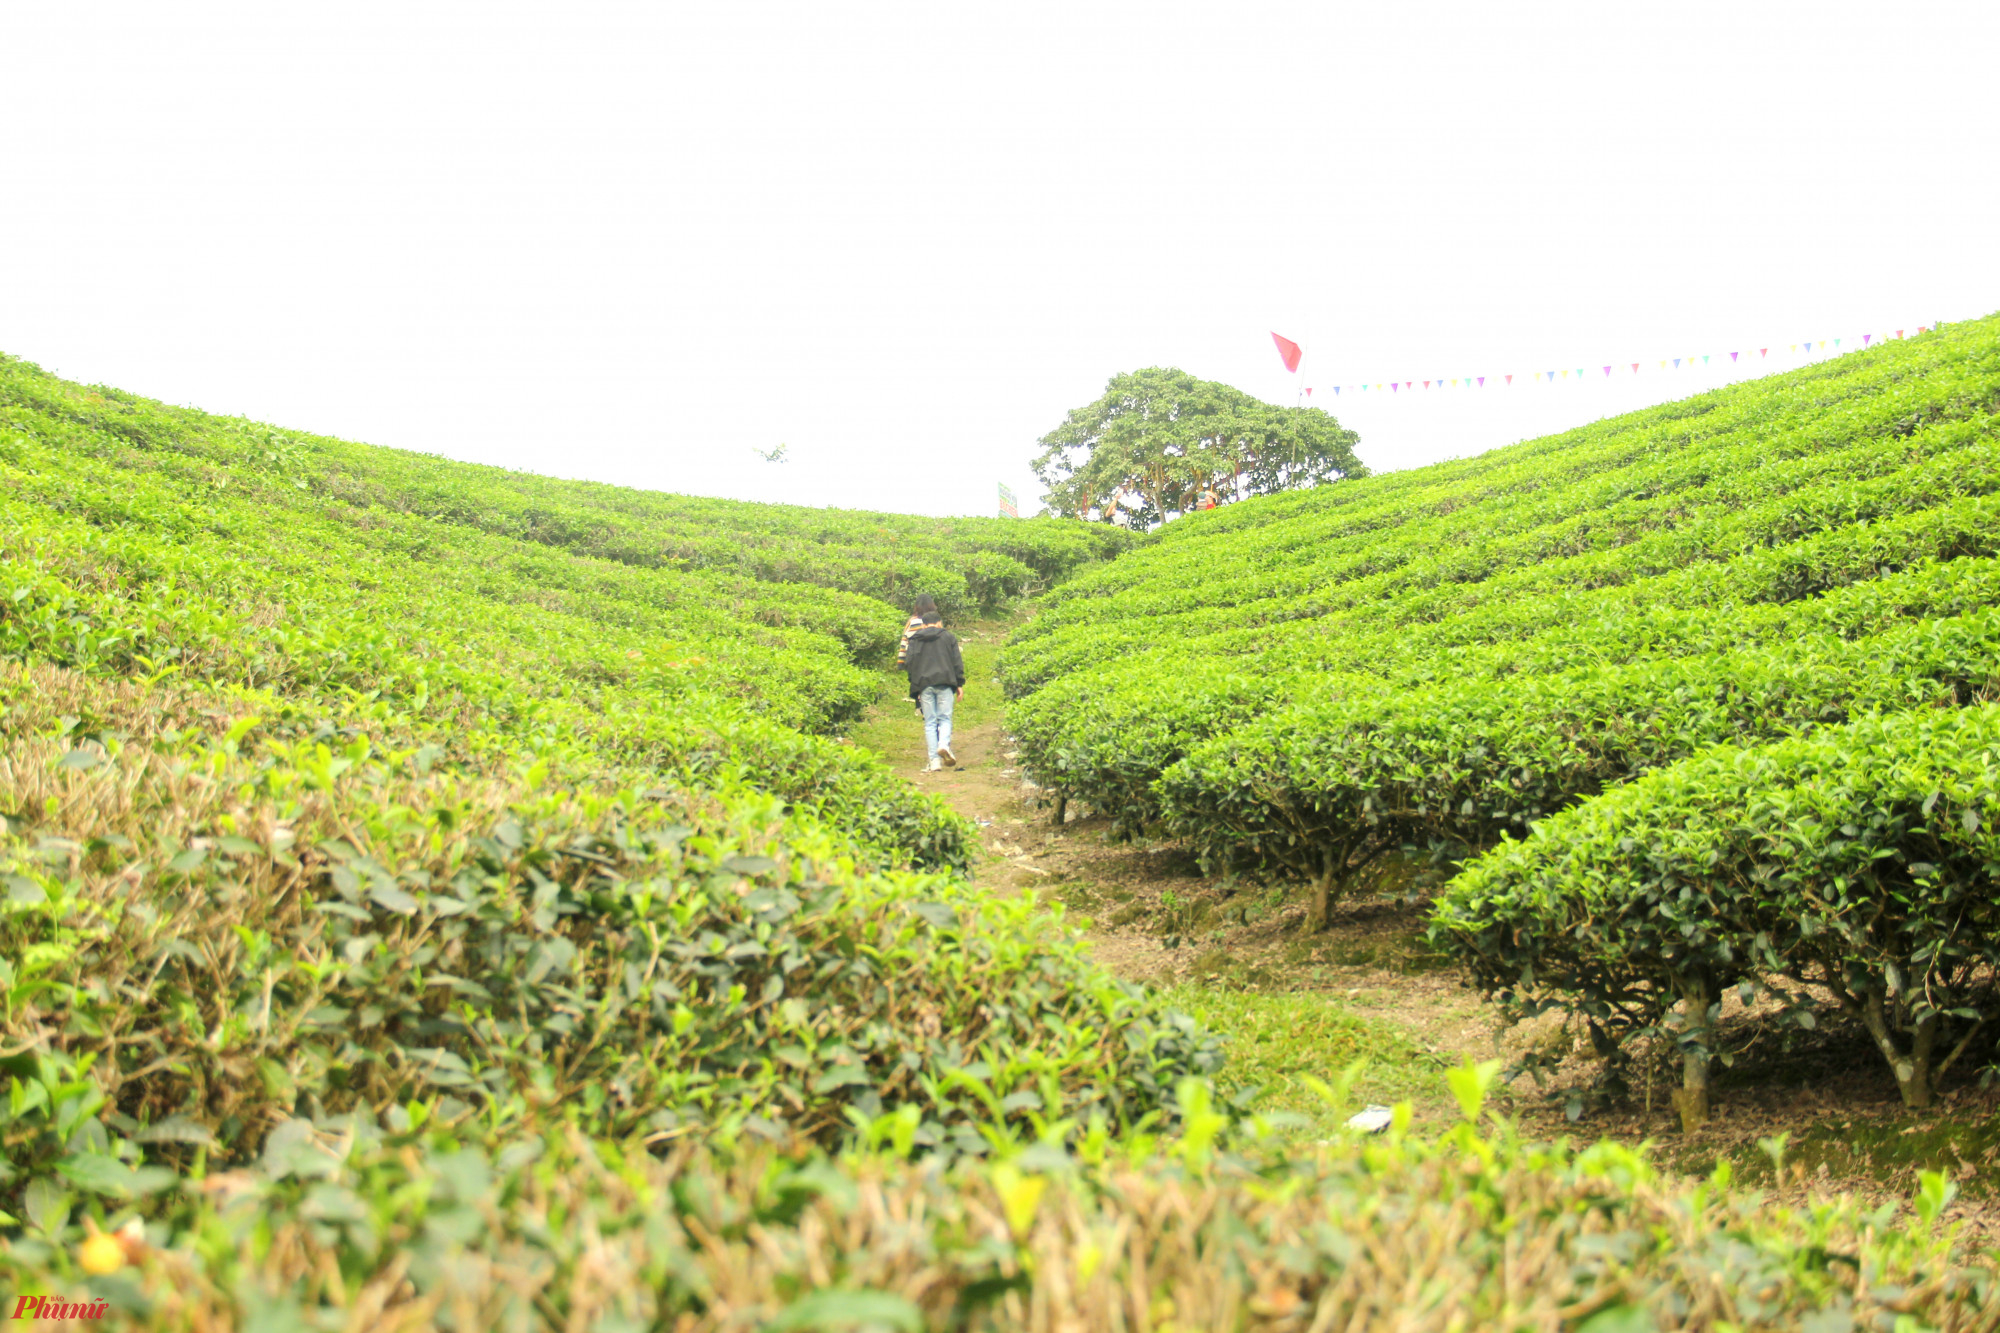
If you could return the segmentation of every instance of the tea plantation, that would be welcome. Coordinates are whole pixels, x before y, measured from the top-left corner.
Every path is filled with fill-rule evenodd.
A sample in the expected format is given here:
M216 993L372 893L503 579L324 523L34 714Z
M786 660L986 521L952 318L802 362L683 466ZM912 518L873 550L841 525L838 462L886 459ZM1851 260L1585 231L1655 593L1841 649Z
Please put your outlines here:
M1991 325L1475 460L1185 520L1148 543L1082 523L927 519L690 499L519 475L171 408L0 359L0 1268L17 1316L175 1329L1716 1328L1994 1329L2000 1288L1950 1226L1951 1183L1930 1175L1910 1208L1772 1207L1729 1181L1674 1182L1632 1148L1533 1143L1483 1108L1494 1066L1452 1072L1462 1120L1448 1133L1317 1144L1212 1092L1223 1039L1103 971L1059 912L969 886L977 831L842 736L879 693L908 595L932 590L955 616L1046 593L1050 609L1013 652L1017 727L1062 790L1137 823L1161 821L1248 869L1315 873L1330 894L1383 847L1421 835L1479 847L1532 818L1574 832L1503 844L1459 878L1439 921L1517 1005L1562 998L1634 1015L1746 975L1830 968L1897 1041L1959 1042L1983 1004L1986 722L1987 596L1985 468L2000 362ZM1657 961L1668 928L1617 896L1719 892L1663 856L1630 870L1648 822L1685 805L1671 853L1728 869L1739 899ZM1782 875L1741 823L1745 790L1797 812ZM1403 786L1351 814L1339 774L1395 754ZM1913 1010L1907 977L1951 989L1950 1009ZM1430 735L1459 746L1449 775L1416 758ZM1767 924L1808 897L1824 928ZM1323 1095L1338 1116L1353 1080L1330 1070Z
M1665 1030L1683 1049L1683 1122L1706 1118L1714 1019L1726 991L1770 1000L1783 1021L1810 1022L1809 989L1829 995L1868 1032L1911 1107L1927 1107L1944 1076L1994 1063L2000 956L1994 699L2000 695L2000 319L1986 319L1464 460L1190 517L1131 554L1056 589L1005 659L1014 721L1036 771L1065 797L1189 842L1215 866L1308 884L1307 930L1323 927L1334 899L1386 859L1419 856L1451 876L1435 913L1435 939L1459 953L1488 991L1520 1014L1567 1009L1601 1049Z

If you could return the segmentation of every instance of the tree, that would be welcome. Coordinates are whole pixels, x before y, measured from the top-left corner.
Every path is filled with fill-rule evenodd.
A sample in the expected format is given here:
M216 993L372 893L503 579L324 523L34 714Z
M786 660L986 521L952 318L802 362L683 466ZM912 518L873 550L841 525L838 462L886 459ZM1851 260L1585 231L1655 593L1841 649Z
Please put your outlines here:
M1227 385L1200 380L1178 369L1154 368L1115 376L1099 400L1070 412L1064 424L1039 440L1044 451L1034 462L1035 473L1049 489L1042 501L1056 514L1077 518L1099 509L1107 519L1120 498L1136 526L1150 526L1194 507L1205 491L1213 491L1218 503L1367 474L1352 450L1359 437L1320 408L1280 408Z

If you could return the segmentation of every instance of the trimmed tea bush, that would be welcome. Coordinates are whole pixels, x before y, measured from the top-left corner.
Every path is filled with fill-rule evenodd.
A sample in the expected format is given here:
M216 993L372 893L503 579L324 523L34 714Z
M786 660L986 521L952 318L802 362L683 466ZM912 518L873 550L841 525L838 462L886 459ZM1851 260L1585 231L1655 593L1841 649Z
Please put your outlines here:
M1752 742L1886 708L1945 707L2000 697L2000 616L1985 608L1961 617L1902 624L1887 632L1849 640L1821 634L1719 654L1662 658L1511 678L1502 689L1487 681L1441 682L1422 692L1392 693L1340 681L1329 703L1286 709L1205 743L1165 772L1156 785L1168 826L1214 860L1238 865L1277 864L1316 881L1318 916L1361 865L1404 846L1486 846L1584 798L1718 742Z
M72 1246L29 1235L0 1253L9 1290L104 1300L113 1326L169 1330L360 1325L382 1330L563 1328L1029 1330L1392 1328L1420 1333L1473 1329L1766 1330L1923 1327L1945 1333L1992 1333L2000 1287L1942 1222L1955 1187L1926 1172L1908 1217L1843 1201L1789 1210L1731 1190L1727 1166L1700 1185L1662 1179L1639 1152L1616 1146L1538 1145L1464 1123L1431 1146L1392 1130L1384 1141L1277 1152L1189 1096L1188 1134L1171 1147L1083 1142L1074 1154L1012 1144L1005 1160L941 1171L900 1161L894 1121L874 1128L884 1152L794 1161L762 1148L725 1160L684 1148L664 1160L562 1133L482 1149L410 1116L383 1128L358 1120L283 1122L252 1167L207 1176L122 1237L133 1261L106 1276L79 1273ZM1475 1116L1479 1072L1463 1070L1463 1091Z
M902 610L848 590L580 556L542 528L494 518L525 489L546 498L569 485L275 431L68 384L0 358L0 658L49 662L104 677L167 679L211 689L283 739L370 736L378 748L432 749L435 764L476 768L548 758L589 782L595 765L651 770L679 784L749 783L779 795L845 832L860 853L885 863L940 869L965 864L968 826L863 753L817 735L846 728L881 690L875 664L894 649ZM1122 539L1014 535L1054 576ZM761 519L766 534L833 523L838 515L774 508ZM592 502L638 504L640 493L576 486ZM724 507L736 524L751 523L758 506Z
M1167 524L1148 544L1051 592L1045 611L1011 638L1002 665L1025 765L1056 798L1187 842L1211 863L1310 883L1309 929L1327 923L1332 901L1380 858L1409 848L1454 860L1629 779L1716 743L1755 744L1873 711L1975 702L1994 688L1988 617L2000 575L2000 316L1451 463L1234 505Z
M1220 1064L1215 1041L1086 962L1076 937L1027 898L989 899L944 876L861 871L836 838L757 791L557 786L542 769L485 779L433 770L423 752L378 753L363 736L346 743L256 741L254 718L215 733L198 696L155 697L37 668L8 714L0 793L9 831L0 846L0 982L6 989L13 1100L4 1121L15 1216L37 1181L127 1181L140 1156L182 1167L254 1157L272 1128L295 1115L382 1114L417 1101L480 1133L560 1119L594 1134L728 1142L746 1134L832 1144L861 1120L908 1109L912 1142L933 1152L983 1153L990 1133L1061 1123L1128 1127L1172 1112L1174 1083ZM93 714L91 738L79 743L73 723ZM79 711L51 720L56 699Z
M301 510L388 535L416 553L487 539L487 549L555 554L554 567L583 561L591 582L643 590L640 597L733 599L760 621L850 631L856 602L883 601L905 607L917 592L930 591L951 616L989 609L1127 548L1135 539L1121 529L1052 519L948 519L710 499L550 478L358 444L162 404L110 389L69 384L17 359L0 356L0 459L11 449L54 448L72 465L80 456L97 457L136 483L174 483L178 504L146 496L77 498L103 520L122 523L172 517L188 533L231 529L248 501L268 509ZM61 492L68 466L31 489L39 499ZM871 629L860 646L879 649L880 637ZM647 571L649 578L623 578L622 570Z
M1089 963L1074 932L1027 897L985 900L952 875L968 861L972 826L836 736L877 694L903 611L874 597L928 590L959 607L991 606L1128 542L1078 525L953 523L692 501L531 478L302 436L79 387L0 359L0 996L5 996L0 1224L58 1240L138 1201L159 1215L180 1183L284 1156L303 1123L420 1126L470 1145L566 1132L653 1153L772 1140L800 1152L892 1118L906 1147L940 1160L985 1153L1016 1135L1122 1134L1175 1120L1174 1086L1219 1064L1217 1040Z
M1614 1036L1656 1023L1667 1006L1680 1003L1684 1053L1683 1119L1696 1124L1706 1115L1713 1018L1725 989L1775 975L1822 987L1871 1035L1910 1107L1930 1106L1938 1081L2000 1014L2000 903L1992 890L2000 869L2000 707L1877 715L1763 748L1717 747L1546 820L1526 840L1505 842L1463 869L1437 907L1435 932L1465 955L1483 985L1520 1009L1571 1007Z

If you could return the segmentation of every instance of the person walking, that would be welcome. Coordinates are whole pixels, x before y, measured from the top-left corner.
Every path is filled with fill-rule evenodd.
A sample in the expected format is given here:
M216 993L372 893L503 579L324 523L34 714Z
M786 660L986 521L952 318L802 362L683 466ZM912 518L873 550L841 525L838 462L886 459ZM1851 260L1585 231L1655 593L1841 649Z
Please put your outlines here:
M915 700L924 720L929 772L956 765L956 757L951 747L954 702L962 696L965 677L959 641L943 624L933 602L918 628L908 634L902 661L908 676L910 697Z

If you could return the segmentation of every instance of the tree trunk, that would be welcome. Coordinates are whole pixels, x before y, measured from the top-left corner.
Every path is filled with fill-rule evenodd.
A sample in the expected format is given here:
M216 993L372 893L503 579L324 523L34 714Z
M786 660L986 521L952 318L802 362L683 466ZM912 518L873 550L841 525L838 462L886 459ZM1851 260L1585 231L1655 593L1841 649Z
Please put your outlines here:
M1673 1102L1679 1114L1683 1133L1690 1133L1706 1122L1710 1114L1710 1068L1713 1045L1713 1034L1709 1017L1712 998L1706 976L1675 977L1682 999L1683 1028L1681 1044L1682 1058L1682 1087L1673 1094Z
M1907 1054L1899 1048L1890 1021L1889 1007L1884 993L1871 989L1863 998L1860 1008L1864 1024L1893 1071L1904 1104L1915 1110L1930 1107L1934 1096L1932 1067L1939 1017L1934 1013L1917 1023Z
M1928 1108L1932 1103L1934 1095L1933 1065L1939 1018L1936 1013L1930 1013L1917 1023L1912 1042L1909 1076L1905 1078L1903 1068L1899 1066L1896 1071L1900 1090L1906 1106L1916 1109Z
M1328 852L1325 856L1322 873L1315 882L1312 901L1304 924L1307 933L1321 933L1330 926L1331 905L1336 895L1340 871L1343 867L1346 857L1344 850L1340 853Z
M1062 794L1057 794L1054 798L1052 821L1055 826L1060 827L1065 824L1066 818L1067 797Z

